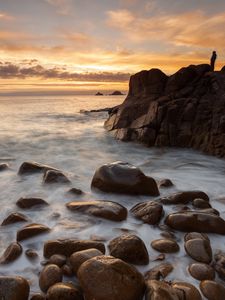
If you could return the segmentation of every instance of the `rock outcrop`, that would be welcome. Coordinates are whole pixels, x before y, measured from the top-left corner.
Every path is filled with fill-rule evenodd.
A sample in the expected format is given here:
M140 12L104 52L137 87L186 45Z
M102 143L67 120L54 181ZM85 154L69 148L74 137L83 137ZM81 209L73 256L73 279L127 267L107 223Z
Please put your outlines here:
M225 157L225 114L224 110L225 102L225 72L210 72L210 66L206 64L200 65L191 65L181 69L172 76L168 76L158 69L152 69L149 71L142 71L130 77L129 91L128 95L124 102L111 111L108 119L105 123L105 129L113 132L116 138L125 141L138 141L149 146L160 146L191 147L221 157Z

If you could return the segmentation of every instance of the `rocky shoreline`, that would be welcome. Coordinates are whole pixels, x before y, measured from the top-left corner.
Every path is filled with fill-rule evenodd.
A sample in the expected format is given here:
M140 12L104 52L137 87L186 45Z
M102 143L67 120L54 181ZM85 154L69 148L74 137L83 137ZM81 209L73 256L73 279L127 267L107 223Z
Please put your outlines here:
M47 235L52 229L45 225L36 223L27 216L27 212L31 209L38 209L48 207L49 203L43 199L22 197L15 204L25 213L12 213L3 219L1 226L8 226L17 223L22 225L17 232L17 239L7 247L0 259L1 265L13 264L18 258L24 255L31 261L35 261L38 257L38 253L32 248L23 251L23 241L45 234L46 238L43 244L42 270L37 277L41 293L36 294L30 293L30 287L29 278L24 278L20 276L0 276L0 298L7 300L77 300L119 300L142 300L144 296L146 300L158 299L189 300L199 300L205 298L211 300L225 300L225 254L224 249L214 248L208 234L225 235L225 220L220 216L220 212L211 206L209 197L205 192L196 190L171 193L170 189L173 184L168 178L157 182L154 178L145 175L139 168L124 162L116 162L101 166L94 174L91 185L93 190L98 193L111 194L123 194L132 196L145 195L150 196L151 200L138 203L129 209L117 202L104 200L74 201L66 203L66 208L76 215L87 215L91 218L105 219L115 223L124 222L130 217L139 220L140 224L145 224L161 231L157 239L153 239L149 235L149 242L152 249L158 253L157 257L153 258L145 243L137 233L127 232L108 241L97 237L88 240L71 238L48 240ZM71 181L65 173L53 167L34 162L25 162L19 168L18 175L21 179L42 172L44 186L63 185L70 187ZM166 280L176 267L170 260L171 255L178 255L183 247L189 260L187 267L189 276L199 283L199 288L190 283L174 279ZM67 191L78 197L83 193L80 189L71 188ZM11 167L6 164L0 164L1 173L6 171ZM138 270L137 266L148 266L149 270L145 273ZM166 190L167 196L160 196L162 189ZM179 231L184 234L182 239L178 235Z

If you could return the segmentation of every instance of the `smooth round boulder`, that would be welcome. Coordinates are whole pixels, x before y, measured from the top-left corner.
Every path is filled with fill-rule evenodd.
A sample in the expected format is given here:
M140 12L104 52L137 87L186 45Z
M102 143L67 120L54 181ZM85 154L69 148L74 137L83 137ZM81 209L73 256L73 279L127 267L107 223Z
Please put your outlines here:
M206 280L205 280L200 283L200 288L203 295L209 300L224 300L225 298L225 289L224 285L221 284L214 281Z
M147 272L145 274L145 280L159 280L164 279L172 272L174 268L173 268L172 264L168 263L162 263L154 267Z
M198 198L196 200L195 198L192 202L192 205L197 208L205 209L206 208L211 208L211 207L210 203L202 199Z
M127 217L127 209L121 205L115 202L109 201L105 201L101 200L99 201L92 201L78 202L76 201L66 204L67 208L75 212L80 212L106 219L113 221L117 221L119 222L125 220Z
M185 248L186 253L192 258L197 261L200 262L208 264L212 261L212 251L211 247L210 242L204 239L196 238L197 239L192 239L187 241L184 246Z
M151 247L157 251L164 253L174 253L179 251L180 249L180 248L176 241L171 239L158 239L151 242Z
M52 170L47 170L44 175L43 178L43 183L46 184L55 184L59 183L62 184L66 184L71 183L67 176L60 171Z
M38 254L35 250L31 249L27 249L25 252L26 257L31 260L34 260L38 258Z
M195 232L191 232L186 234L185 233L184 240L186 243L189 240L196 239L196 238L208 240L206 241L210 242L208 235L204 233Z
M46 300L45 296L40 294L35 294L31 296L30 300Z
M49 260L50 265L51 264L54 264L60 267L61 267L65 264L67 260L66 256L57 254L53 255L52 255Z
M2 226L10 225L15 223L22 222L27 222L28 220L28 218L24 215L20 213L14 213L10 214L6 219L4 219L1 225Z
M48 204L45 200L38 198L29 198L21 197L16 203L17 206L23 209L27 209L31 208L35 206L47 206Z
M107 164L102 166L96 171L92 180L91 187L98 189L104 192L111 193L125 194L138 195L142 195L159 196L159 191L156 182L153 178L147 176L138 168L134 166L127 163L121 162L113 162L115 163Z
M47 226L40 224L33 223L25 226L19 230L18 229L17 236L17 241L21 241L35 236L40 235L40 234L49 232L51 230Z
M7 248L0 259L0 264L7 264L12 262L16 260L22 253L22 247L19 243L15 242L13 243L11 243Z
M175 289L172 288L168 283L164 281L152 280L147 280L146 283L146 289L145 300L179 300L181 299L178 295Z
M73 285L69 283L57 283L55 284L49 288L46 296L46 300L83 300L83 296L82 296L80 291Z
M103 253L97 249L92 248L94 249L89 249L81 251L76 252L71 255L70 258L70 264L74 273L77 274L77 272L79 268L83 263L91 258L103 255Z
M0 163L0 172L4 171L9 169L9 164L5 163Z
M213 265L219 277L223 280L225 280L225 253L220 252L216 254L215 255L214 257L215 261Z
M83 195L84 193L81 189L73 188L70 189L66 192L73 195Z
M215 276L215 272L213 268L210 265L202 263L192 263L188 268L189 272L191 275L191 276L200 281L207 280L214 280Z
M160 182L158 184L159 187L162 188L166 188L174 186L173 182L169 179L162 179L164 180L160 180Z
M192 300L202 300L202 297L200 293L196 287L189 283L183 282L174 282L172 285L172 286L176 291L177 289L178 295L180 291L181 292L180 294L182 298L179 299Z
M0 276L0 299L9 300L28 300L30 289L29 284L27 280L23 278L18 276L12 277L4 276Z
M67 264L66 264L62 266L61 269L63 273L64 276L71 277L74 275L73 272L73 270L71 266Z
M135 218L142 220L145 223L152 225L158 224L160 221L164 213L163 206L160 204L154 201L146 201L148 202L143 202L139 203L130 209L131 213L135 216Z
M164 204L187 204L191 202L197 198L200 198L208 202L209 202L209 198L207 194L201 191L182 191L184 192L179 192L171 195L167 197L164 197L160 199L160 202Z
M63 277L61 269L56 265L50 264L46 266L45 266L41 272L40 275L39 280L39 284L40 288L43 292L47 292L48 289L53 285L57 283L62 281L62 277Z
M94 300L92 299L104 300L108 299L113 300L123 299L124 300L142 300L145 288L144 278L134 267L126 263L119 259L109 256L99 256L90 259L83 263L78 271L78 278L84 293L85 300Z
M149 257L148 252L144 243L138 236L130 234L126 235L123 235L114 239L110 241L109 246L108 244L110 255L112 256L120 259L128 263L134 264L137 265L145 265L149 263Z

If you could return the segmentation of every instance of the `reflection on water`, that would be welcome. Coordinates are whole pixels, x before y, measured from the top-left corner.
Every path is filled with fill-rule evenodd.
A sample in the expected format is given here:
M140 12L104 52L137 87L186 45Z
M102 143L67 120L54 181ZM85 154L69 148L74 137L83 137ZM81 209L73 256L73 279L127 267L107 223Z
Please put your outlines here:
M0 201L1 205L0 216L0 222L12 212L19 211L26 214L33 222L42 223L52 228L50 233L22 242L24 253L29 247L39 252L40 259L34 262L29 261L24 255L11 265L0 268L0 274L21 275L29 279L33 291L38 290L38 273L41 268L43 242L48 239L62 237L87 239L96 236L107 241L123 233L125 229L135 232L145 241L151 261L159 254L150 247L151 240L159 238L160 231L156 228L142 223L128 215L127 221L117 223L72 213L66 209L65 203L72 200L92 200L97 199L112 200L125 205L128 209L138 202L152 199L148 197L134 197L100 194L90 191L90 183L96 168L105 163L121 160L139 166L147 174L157 179L170 178L175 184L174 188L161 191L161 196L179 190L201 189L210 195L213 206L221 211L221 215L225 218L225 209L224 202L219 199L225 196L224 176L225 172L225 161L198 153L190 150L174 149L149 149L137 144L125 143L114 140L109 133L105 132L102 125L108 114L104 113L80 114L81 109L94 109L116 105L122 101L124 97L103 97L85 96L75 97L68 96L63 97L22 98L18 97L10 98L0 98L0 116L1 120L0 133L0 161L10 161L11 170L0 173ZM72 181L74 187L84 190L86 195L76 197L66 194L68 187L62 186L43 187L41 175L34 175L23 178L17 177L17 171L21 163L28 160L33 160L51 165L66 172ZM167 255L167 260L175 264L175 269L167 279L181 279L197 284L199 283L189 276L186 267L190 260L183 252L183 234L175 233L180 242L181 250L178 254ZM49 202L50 206L46 207L24 211L16 207L15 203L21 197L27 196L40 197ZM23 225L17 224L0 228L0 254L4 251L7 245L16 239L16 231ZM214 250L219 249L225 250L225 239L219 235L210 236ZM151 262L149 266L138 268L143 272L156 264ZM165 207L166 213L175 209L174 207Z

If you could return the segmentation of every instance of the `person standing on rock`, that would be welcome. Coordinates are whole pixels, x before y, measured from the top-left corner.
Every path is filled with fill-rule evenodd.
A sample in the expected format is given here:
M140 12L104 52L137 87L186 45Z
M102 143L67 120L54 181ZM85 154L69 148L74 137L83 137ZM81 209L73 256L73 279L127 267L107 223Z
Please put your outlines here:
M214 71L215 66L215 62L217 58L217 54L215 50L214 52L213 50L210 63L211 67L211 71Z

